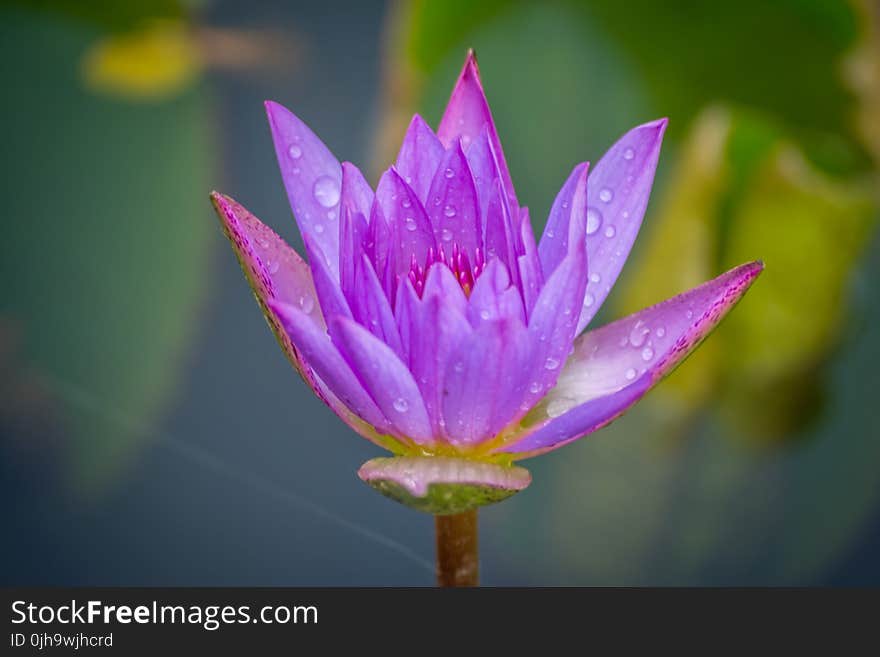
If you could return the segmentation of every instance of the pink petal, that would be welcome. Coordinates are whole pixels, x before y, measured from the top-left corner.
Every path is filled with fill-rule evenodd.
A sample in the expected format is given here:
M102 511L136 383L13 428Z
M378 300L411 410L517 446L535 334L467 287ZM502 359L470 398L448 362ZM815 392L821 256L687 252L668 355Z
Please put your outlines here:
M460 139L463 146L467 148L477 139L484 126L488 126L490 140L496 155L504 188L509 198L514 214L518 216L518 206L511 177L504 158L502 148L486 97L480 80L478 67L473 51L469 51L463 68L449 101L437 131L438 137L446 148L450 148Z

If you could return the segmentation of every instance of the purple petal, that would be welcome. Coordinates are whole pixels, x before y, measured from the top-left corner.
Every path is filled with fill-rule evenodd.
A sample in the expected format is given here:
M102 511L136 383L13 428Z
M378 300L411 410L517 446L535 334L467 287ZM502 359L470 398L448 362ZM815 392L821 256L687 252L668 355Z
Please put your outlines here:
M377 274L382 282L387 296L391 298L396 275L391 271L395 264L394 259L390 257L392 250L392 234L379 203L374 201L371 211L365 247L365 251L373 263Z
M615 419L682 361L708 334L740 299L763 269L762 262L752 262L738 267L694 289L625 318L584 334L576 340L574 353L568 360L557 384L526 419L529 424L524 437L498 450L516 453L518 458L535 455L561 446L597 429Z
M530 317L538 296L539 291L543 288L546 274L543 272L530 221L528 208L521 208L520 213L521 220L519 232L521 253L517 260L524 302L528 316ZM577 234L577 215L573 215L569 231L575 235L569 238L569 244L583 244L582 234Z
M482 232L485 236L486 232L487 211L489 204L489 199L494 190L496 180L500 180L501 175L490 142L489 128L487 124L481 131L478 137L467 150L466 155L469 167L473 175L478 198Z
M577 329L578 333L584 329L602 304L615 282L628 256L639 230L649 198L667 119L662 119L634 128L611 147L589 174L587 194L587 247L590 270L590 276Z
M302 236L311 235L316 246L328 257L328 268L335 280L339 278L338 248L339 232L337 221L343 169L330 151L306 125L286 108L268 100L265 104L281 173L291 206Z
M466 149L477 139L484 126L488 127L491 144L495 152L504 188L509 198L514 214L518 214L518 206L512 180L503 155L503 151L480 79L478 67L473 51L470 51L440 123L437 134L444 147L449 148L459 140Z
M520 269L517 263L516 242L514 238L514 223L510 215L510 210L500 182L496 178L489 196L486 216L485 251L487 260L496 257L507 267L515 286L520 287Z
M476 248L482 247L482 239L477 194L472 174L460 144L456 142L445 154L432 182L426 204L426 210L431 222L437 243L448 251L457 243L466 253L473 254Z
M386 439L376 433L374 428L350 410L312 370L291 340L280 319L268 304L275 302L289 304L301 310L322 333L326 330L309 268L296 252L269 228L232 199L214 192L211 196L224 230L272 330L282 348L297 370L319 398L331 408L338 416L358 433L382 446L393 449Z
M314 371L334 394L351 410L367 422L382 432L388 432L391 428L388 421L363 388L351 369L331 341L326 331L317 326L310 316L288 304L272 300L269 304L270 309L278 316L289 337Z
M587 209L587 174L589 165L587 161L576 166L554 200L538 249L541 264L543 273L548 276L553 272L568 252L569 236L572 215L576 213L585 217Z
M521 296L518 289L512 285L508 271L504 264L497 258L493 258L478 278L468 300L467 316L472 326L476 327L484 321L510 318L525 323L525 318Z
M466 315L467 299L457 279L450 269L444 263L433 263L427 272L422 299L426 300L434 296L442 297L447 304L462 316Z
M436 247L433 229L421 202L414 191L405 181L398 172L391 168L383 175L377 188L376 202L380 205L384 217L390 230L393 270L394 276L405 276L409 271L414 257L419 264L424 264L424 259L429 249Z
M433 131L417 113L412 119L403 141L396 163L396 168L415 192L422 203L426 201L431 182L444 154L445 149Z
M409 278L404 278L397 289L394 313L403 352L402 359L412 372L413 347L420 324L421 302Z
M323 253L311 235L305 234L303 236L318 300L324 317L338 316L351 317L350 307L337 280L333 276L330 267L330 258Z
M528 364L530 348L528 331L520 319L509 319L482 321L477 329L463 338L456 349L451 353L445 368L442 403L446 431L451 443L458 445L472 445L492 439L517 413L520 399L510 388L522 390L524 383L518 384Z
M423 445L433 444L434 437L422 397L412 375L394 352L384 343L358 324L343 317L335 317L330 320L331 334L335 343L375 403L395 428L397 433Z
M445 440L447 436L442 415L444 394L443 377L450 354L457 345L473 331L464 315L461 307L456 304L453 297L435 294L425 297L414 309L415 321L411 329L411 348L410 352L411 370L420 388L435 436Z
M583 248L572 248L570 253L555 270L541 291L529 319L529 329L533 346L531 373L527 402L530 406L554 386L571 348L574 337L578 311L587 280L586 255Z
M353 303L354 298L355 275L359 256L366 244L368 232L367 217L373 202L373 192L359 170L348 162L343 163L342 188L340 207L340 286L349 304Z
M403 354L401 343L394 315L387 297L369 259L365 253L361 253L360 261L356 271L354 300L351 306L354 319L395 351L399 356Z

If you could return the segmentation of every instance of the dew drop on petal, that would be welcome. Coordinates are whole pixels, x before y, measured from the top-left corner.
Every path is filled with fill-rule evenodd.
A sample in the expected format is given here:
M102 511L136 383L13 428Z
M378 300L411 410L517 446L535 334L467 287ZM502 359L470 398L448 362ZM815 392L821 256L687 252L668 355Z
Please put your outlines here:
M278 261L273 261L266 262L266 267L269 274L275 274L279 269L280 265Z
M324 232L324 225L320 223L316 223L313 228L316 233L320 234Z
M635 378L637 373L635 369L633 368L629 368L625 373L625 378L630 381L634 379Z
M303 295L299 298L299 304L303 312L307 314L311 313L314 308L314 301L312 297Z
M455 174L453 170L450 168L446 168L444 172L445 178L449 179L453 178Z
M594 304L595 300L594 296L592 294L588 293L587 293L584 298L584 302L583 303L584 307L590 307Z
M602 215L595 207L588 207L587 211L586 226L586 234L591 235L597 232L601 225L602 221Z
M552 371L559 367L559 360L551 357L546 360L545 364L545 368Z
M693 312L690 310L689 309L686 313L687 320L688 319L692 319L693 317Z
M447 217L454 217L456 214L456 209L451 205L446 205L444 208L444 215Z
M451 241L453 235L451 230L444 228L441 232L441 239L446 242Z
M335 206L339 202L340 196L340 184L333 178L327 175L318 177L313 186L313 194L315 198L323 207L328 208Z
M459 373L463 372L464 368L464 363L461 361L459 361L454 364L454 371Z
M610 225L605 228L604 234L608 239L613 238L616 234L616 230L614 226Z
M665 328L661 326L662 327L658 327L655 331L656 338L660 338L664 337L666 332Z
M599 198L603 203L608 203L612 200L614 195L612 189L605 187L600 190L599 194Z
M401 203L402 207L407 208L411 207L412 203L408 197L405 197L402 201Z
M408 409L408 403L404 398L398 398L393 402L393 406L395 410L401 413L405 413Z
M302 149L298 145L294 144L289 147L288 151L288 155L293 159L299 159L302 155Z
M488 320L491 316L489 311L485 309L484 309L480 311L480 317L484 320Z
M654 354L654 350L649 346L643 349L641 353L642 359L645 361L649 361L653 358Z
M589 274L589 278L590 282L594 283L598 283L601 281L601 277L599 273L593 273Z
M529 391L534 394L538 393L541 390L541 386L539 382L536 381L531 383L529 387Z
M624 151L623 156L625 160L632 160L634 157L634 150L631 148L626 148Z
M336 216L336 212L333 210L329 210L327 213L327 218L330 220L335 220Z
M642 320L638 320L630 331L629 341L633 347L641 347L644 343L647 336L650 332L650 329L646 326Z
M292 169L292 173L295 175L299 175L300 171L299 167L295 167Z

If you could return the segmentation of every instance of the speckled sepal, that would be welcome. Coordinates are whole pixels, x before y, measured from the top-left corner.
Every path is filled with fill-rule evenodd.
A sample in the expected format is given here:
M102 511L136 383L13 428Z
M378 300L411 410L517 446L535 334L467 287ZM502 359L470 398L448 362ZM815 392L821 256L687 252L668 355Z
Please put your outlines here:
M435 515L456 514L503 500L524 489L531 483L531 474L520 466L507 466L455 457L405 457L377 458L366 462L357 472L361 479L382 494L411 508Z

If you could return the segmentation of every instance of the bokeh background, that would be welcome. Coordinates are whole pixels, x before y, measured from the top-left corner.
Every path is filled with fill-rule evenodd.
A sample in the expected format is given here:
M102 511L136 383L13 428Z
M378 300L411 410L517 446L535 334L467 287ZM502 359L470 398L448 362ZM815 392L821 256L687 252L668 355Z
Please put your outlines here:
M482 513L483 580L493 585L766 584L880 585L880 438L877 397L880 362L880 240L877 233L880 159L880 7L874 2L827 0L484 2L294 2L214 0L5 0L0 6L3 239L0 243L0 496L3 512L2 583L26 585L431 585L433 521L370 492L354 473L377 449L355 436L310 393L278 350L214 218L207 196L213 187L231 194L301 249L278 172L261 100L276 99L305 119L339 157L363 165L374 183L415 110L436 124L468 46L475 48L520 198L529 205L539 234L554 194L575 161L597 158L628 127L663 115L671 118L652 200L634 253L597 323L677 293L743 261L762 257L768 268L745 300L702 348L632 412L603 432L527 464L535 479L528 491Z

